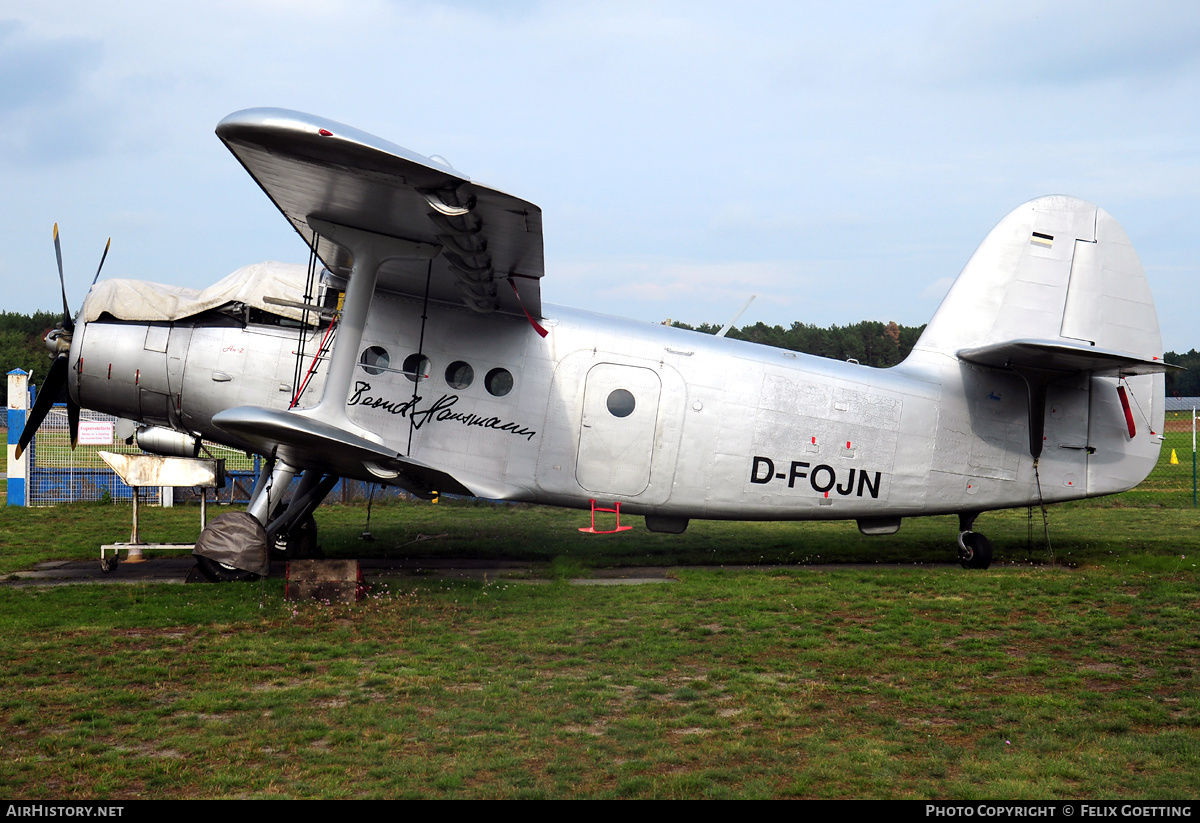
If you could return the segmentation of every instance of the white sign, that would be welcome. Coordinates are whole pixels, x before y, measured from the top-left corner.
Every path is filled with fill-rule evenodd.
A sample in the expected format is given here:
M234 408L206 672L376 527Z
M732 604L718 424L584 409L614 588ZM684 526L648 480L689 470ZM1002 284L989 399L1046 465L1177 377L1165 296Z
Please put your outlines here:
M99 421L79 421L79 444L84 445L113 445L114 423Z

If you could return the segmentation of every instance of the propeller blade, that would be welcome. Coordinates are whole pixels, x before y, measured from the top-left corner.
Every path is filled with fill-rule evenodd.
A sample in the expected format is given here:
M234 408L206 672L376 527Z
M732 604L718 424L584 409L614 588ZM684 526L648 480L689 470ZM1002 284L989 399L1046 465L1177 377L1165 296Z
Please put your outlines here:
M74 328L68 303L65 287L65 279L62 261L61 248L57 223L54 223L53 236L61 288L64 313L62 326L66 331L71 332Z
M70 396L69 390L68 392L67 407L68 413L69 429L71 449L75 450L78 444L79 432L80 406Z
M14 456L19 459L48 413L66 382L68 376L67 355L61 355L53 360L36 398L34 406L19 439Z
M93 287L98 280L98 278L105 261L111 245L111 236L108 240L95 276L92 285Z

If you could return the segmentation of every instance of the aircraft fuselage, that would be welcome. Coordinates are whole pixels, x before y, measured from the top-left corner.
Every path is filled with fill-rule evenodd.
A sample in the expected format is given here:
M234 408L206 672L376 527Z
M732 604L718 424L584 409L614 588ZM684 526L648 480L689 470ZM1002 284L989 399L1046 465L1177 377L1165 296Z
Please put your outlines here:
M542 339L522 316L477 314L460 307L379 292L371 305L346 406L347 417L397 452L452 475L479 496L580 507L620 500L624 511L658 517L664 525L689 519L881 519L1027 505L1039 499L1033 461L1028 450L1027 393L1020 379L1009 372L977 367L948 356L920 352L892 369L878 369L688 331L547 305ZM75 339L84 363L73 383L82 406L193 432L211 440L251 449L210 422L215 413L246 402L286 410L294 392L298 329L264 323L200 319L172 323L91 322ZM1039 466L1042 498L1048 502L1123 491L1153 465L1161 438L1161 407L1155 431L1114 450L1110 434L1125 426L1113 379L1083 375L1050 387L1044 449ZM314 406L324 390L325 361L319 361L297 407ZM1161 375L1128 379L1150 398ZM307 372L323 331L307 331ZM359 479L379 480L364 467Z

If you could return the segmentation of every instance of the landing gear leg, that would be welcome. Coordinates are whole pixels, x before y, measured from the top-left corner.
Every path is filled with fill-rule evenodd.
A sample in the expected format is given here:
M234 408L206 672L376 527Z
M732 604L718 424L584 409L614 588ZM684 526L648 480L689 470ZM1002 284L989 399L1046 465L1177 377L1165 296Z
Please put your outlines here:
M973 524L979 513L961 513L959 517L958 554L960 565L964 568L986 569L990 566L993 549L991 541L981 533L972 530Z
M339 477L309 470L303 473L291 500L286 507L280 506L266 530L273 557L277 559L308 558L320 557L321 553L317 541L317 528L312 514L336 484Z
M269 475L264 482L261 478L254 491L247 512L267 528L270 522L270 516L284 498L291 482L296 473L295 469L281 461L275 461L268 465Z

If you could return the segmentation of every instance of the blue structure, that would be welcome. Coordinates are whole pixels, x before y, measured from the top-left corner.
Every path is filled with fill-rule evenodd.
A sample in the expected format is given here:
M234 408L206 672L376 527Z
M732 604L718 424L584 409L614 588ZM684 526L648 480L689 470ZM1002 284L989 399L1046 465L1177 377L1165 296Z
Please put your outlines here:
M28 372L20 369L14 369L8 373L8 399L7 422L8 428L7 467L7 505L25 506L27 502L27 485L26 481L28 461L28 454L24 455L18 460L15 455L16 447L25 425L29 404Z

